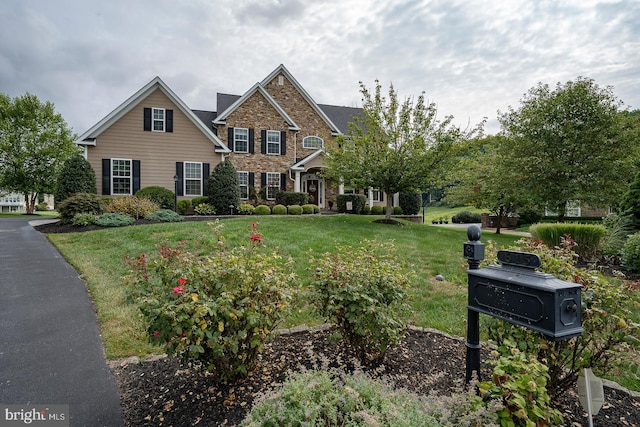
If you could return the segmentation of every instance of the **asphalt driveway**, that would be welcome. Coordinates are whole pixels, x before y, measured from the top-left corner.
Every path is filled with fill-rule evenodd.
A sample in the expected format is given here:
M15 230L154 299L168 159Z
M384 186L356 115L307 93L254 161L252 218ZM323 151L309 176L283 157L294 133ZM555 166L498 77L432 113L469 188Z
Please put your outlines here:
M23 405L69 405L70 426L123 426L123 421L115 380L106 363L95 313L84 283L75 271L52 245L23 218L1 218L0 223L0 404Z

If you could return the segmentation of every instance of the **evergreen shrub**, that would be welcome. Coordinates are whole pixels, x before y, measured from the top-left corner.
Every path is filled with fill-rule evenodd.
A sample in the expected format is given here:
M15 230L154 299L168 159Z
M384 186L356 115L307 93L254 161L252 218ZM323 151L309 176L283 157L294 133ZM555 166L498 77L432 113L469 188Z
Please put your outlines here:
M255 210L255 208L253 205L245 203L241 203L238 207L237 212L238 210L238 214L243 215L250 215L254 214Z
M622 260L625 267L629 270L633 272L640 272L640 231L627 238L626 242L623 247L623 255Z
M306 205L302 205L302 213L306 215L311 214L315 213L314 212L315 205L311 204L304 204Z
M372 215L384 215L384 213L385 207L384 207L380 205L375 205L371 207L370 211Z
M154 221L169 222L179 222L184 219L177 213L171 210L167 209L161 209L146 216L146 219Z
M145 198L150 200L157 204L161 209L173 209L175 200L175 194L171 191L163 187L157 186L149 186L151 187L146 187L139 190L134 195L139 198Z
M422 194L419 192L400 192L399 197L399 205L405 215L415 215L419 213L422 206Z
M201 204L210 204L210 200L208 196L199 196L191 199L191 206L195 207Z
M83 193L96 194L96 175L91 165L80 153L65 161L57 178L56 186L56 190L54 194L54 198L56 206L68 198L76 194Z
M602 240L606 233L605 227L599 224L554 223L554 224L539 223L531 226L529 230L534 239L540 240L550 247L556 247L561 245L562 239L568 236L574 241L576 245L574 250L584 261L591 261L596 259L601 247Z
M276 193L276 204L281 204L286 206L295 205L303 205L309 203L309 195L304 192L296 192L280 191Z
M299 205L291 205L290 207L289 205L288 211L289 215L302 215L303 212L303 208Z
M392 212L393 215L403 215L403 211L402 207L398 206L394 206L396 207L393 207Z
M118 227L127 226L131 225L135 223L135 219L130 216L123 213L117 213L105 213L97 217L95 221L96 225L107 227Z
M214 207L216 212L220 215L228 215L233 213L232 210L237 208L240 204L240 189L236 169L230 161L224 161L217 164L211 173L208 182L208 187L209 203Z
M254 213L257 215L270 215L271 213L271 209L269 206L265 205L259 205L255 207Z
M366 204L366 197L361 194L342 194L337 196L337 209L339 213L347 213L360 214ZM347 202L352 202L352 209L347 212Z
M129 196L123 196L115 198L107 205L105 210L110 213L120 213L125 214L135 219L144 218L148 215L159 210L160 209L159 205L146 198L139 198L131 195Z
M271 213L274 215L286 215L287 213L287 207L281 204L275 204L271 210Z
M462 211L452 216L452 223L464 224L479 223L482 221L480 213L473 213L469 211Z
M183 215L187 214L188 211L191 206L191 201L187 199L182 199L184 200L179 200L177 203L177 208L179 215Z
M102 213L102 209L98 198L95 194L85 193L79 193L68 198L61 203L57 205L57 209L60 219L60 224L70 224L76 215L85 213L89 214L98 215Z

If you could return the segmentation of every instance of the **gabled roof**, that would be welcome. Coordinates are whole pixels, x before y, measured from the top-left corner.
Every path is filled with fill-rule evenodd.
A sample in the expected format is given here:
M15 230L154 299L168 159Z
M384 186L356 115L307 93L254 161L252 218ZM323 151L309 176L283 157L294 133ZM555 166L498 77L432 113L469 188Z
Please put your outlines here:
M226 153L230 152L229 148L216 136L210 128L203 123L193 111L189 109L186 105L159 77L155 78L129 98L114 110L79 137L75 142L77 145L95 145L97 137L125 115L156 90L161 90L198 129L215 145L215 152Z
M317 104L338 127L342 134L347 134L349 130L348 123L354 122L354 118L363 117L363 112L362 108L352 107L337 106L322 104Z
M293 76L282 63L260 83L265 86L281 73L289 80L308 103L330 128L333 134L339 134L343 132L338 128L313 99Z
M319 149L318 150L314 152L306 157L300 160L290 167L291 170L297 170L304 171L305 167L305 164L311 161L317 157L325 154L323 149Z
M214 120L214 124L225 124L226 118L248 99L257 92L261 94L270 104L287 123L289 127L289 130L300 130L299 126L294 121L265 89L260 82L255 84L255 85L239 98L225 110Z

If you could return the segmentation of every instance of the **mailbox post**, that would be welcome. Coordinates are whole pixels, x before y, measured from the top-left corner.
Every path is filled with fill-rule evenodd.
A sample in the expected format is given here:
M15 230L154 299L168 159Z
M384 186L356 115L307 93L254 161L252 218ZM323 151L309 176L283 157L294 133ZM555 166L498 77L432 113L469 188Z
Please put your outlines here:
M498 256L501 266L494 265L479 269L479 263L484 257L484 246L479 242L481 234L478 225L473 225L468 228L469 241L464 244L464 255L469 264L468 277L468 316L466 382L471 381L474 369L480 375L479 312L540 332L549 340L555 341L581 335L583 330L581 324L581 285L560 280L551 275L535 271L541 264L539 255L523 252L499 251Z

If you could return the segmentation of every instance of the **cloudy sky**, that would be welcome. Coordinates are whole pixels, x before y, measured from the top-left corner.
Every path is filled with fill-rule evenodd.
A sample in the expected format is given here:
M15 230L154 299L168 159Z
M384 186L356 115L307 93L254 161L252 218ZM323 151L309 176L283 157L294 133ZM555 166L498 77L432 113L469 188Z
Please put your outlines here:
M402 97L416 96L424 91L428 99L437 103L440 117L453 115L458 126L474 125L487 116L486 132L498 132L497 113L518 105L525 91L541 82L553 85L583 76L594 79L599 86L613 86L615 95L630 109L640 109L640 1L636 0L284 0L3 0L0 10L0 91L13 97L29 92L53 103L76 133L84 132L156 76L160 76L191 109L215 110L216 92L240 95L283 63L318 103L361 107L359 80L371 88L377 78L386 89L391 82Z

